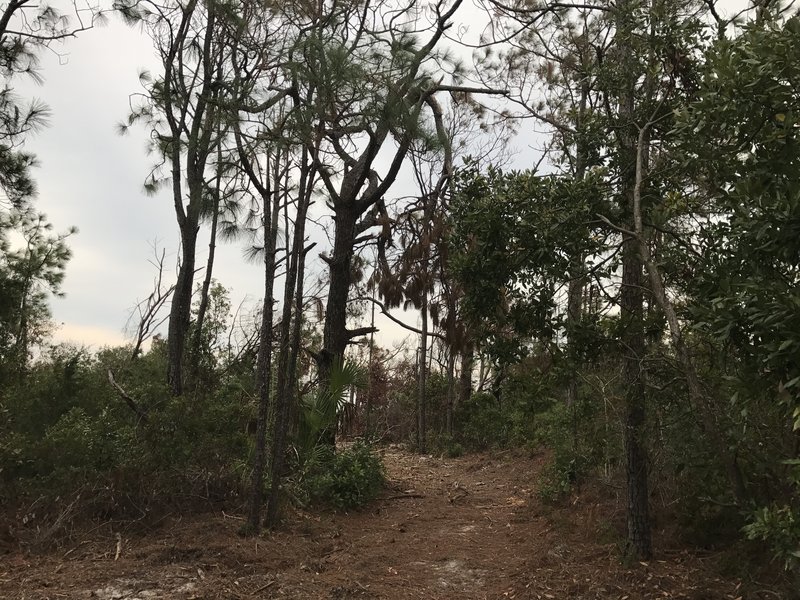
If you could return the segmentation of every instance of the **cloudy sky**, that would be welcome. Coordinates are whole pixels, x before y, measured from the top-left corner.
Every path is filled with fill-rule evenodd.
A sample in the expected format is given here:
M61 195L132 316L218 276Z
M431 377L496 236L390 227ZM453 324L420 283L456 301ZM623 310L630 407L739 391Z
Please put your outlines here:
M152 61L149 39L112 18L107 26L90 31L64 45L42 53L41 62L44 83L38 86L20 80L19 95L37 97L49 104L52 114L48 128L31 137L26 146L38 156L40 166L35 173L39 190L36 207L47 214L57 231L76 225L80 231L68 242L73 251L64 288L65 298L52 300L54 318L60 325L56 338L93 345L115 344L123 341L123 327L136 298L146 296L152 271L146 261L154 239L173 252L176 240L169 204L164 197L146 197L141 190L149 162L145 152L144 131L136 131L124 138L115 133L114 125L126 116L129 95L138 89L138 70Z
M169 195L146 196L141 187L153 159L145 153L145 131L135 128L123 138L117 134L114 126L128 115L130 95L141 90L137 75L143 68L156 67L150 40L138 30L125 25L112 15L107 25L85 33L41 57L43 85L17 81L17 92L24 97L36 97L48 103L52 111L49 127L29 139L27 148L39 156L40 168L35 171L39 189L38 208L47 214L57 231L76 225L80 232L69 241L74 255L69 265L64 290L66 298L52 300L53 315L59 325L55 339L94 347L125 342L123 329L134 304L149 293L154 272L150 263L153 243L167 250L167 263L174 272L178 236ZM241 245L229 245L219 248L215 275L231 292L234 303L257 303L263 285L259 265L243 261ZM403 331L383 319L383 341L386 346L404 337ZM519 166L535 161L535 145L523 138L518 145L526 151ZM726 13L744 5L745 0L725 2ZM396 195L408 193L401 184L393 190ZM205 246L199 260L204 260Z
M131 95L142 89L137 76L143 68L158 69L149 38L136 28L131 28L112 15L107 23L41 55L42 85L20 80L16 83L19 96L39 98L48 104L52 113L48 127L30 138L25 147L37 155L40 165L35 172L39 191L36 207L47 215L57 231L76 225L80 231L68 241L73 253L63 290L66 297L52 299L51 308L58 327L54 339L96 348L126 342L125 325L135 303L149 294L155 270L148 261L153 258L153 243L166 250L170 275L174 275L178 243L177 227L168 189L155 196L144 195L142 184L154 159L146 153L145 129L133 127L125 137L118 134L115 125L127 117ZM263 295L262 266L243 260L243 244L219 245L214 276L230 290L234 305L255 306ZM380 318L384 345L390 345L407 336L398 326ZM200 241L198 263L205 261L208 240Z

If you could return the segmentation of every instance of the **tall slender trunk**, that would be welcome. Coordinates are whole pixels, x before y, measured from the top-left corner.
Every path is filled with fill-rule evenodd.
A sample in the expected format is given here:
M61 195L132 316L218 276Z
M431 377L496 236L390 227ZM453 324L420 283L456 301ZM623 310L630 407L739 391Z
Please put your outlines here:
M622 344L624 348L623 365L623 378L626 387L624 432L627 484L627 524L629 549L638 559L647 560L652 557L652 547L650 525L648 483L648 460L643 438L646 413L644 375L642 363L645 355L645 346L643 320L642 264L635 238L627 236L623 243L623 270L620 308L624 326Z
M581 319L583 304L583 291L586 283L584 258L582 254L575 257L569 273L570 279L568 289L567 328L569 335L568 343L573 347L575 331ZM583 128L590 89L588 80L585 75L581 84L581 90L576 127L577 135L575 168L574 177L576 181L584 181L587 165L587 145ZM574 408L578 400L578 389L577 372L578 366L575 362L574 352L571 352L573 361L572 368L573 372L568 385L567 405Z
M175 66L173 62L178 61L178 73L182 73L185 31L180 32L175 42L178 46L170 50L165 65L165 112L173 139L171 155L173 199L181 236L181 262L176 285L173 295L168 328L168 382L173 396L182 395L184 386L183 366L191 312L191 301L196 259L196 248L205 180L205 169L209 155L213 147L212 137L217 130L215 123L219 116L219 111L209 107L209 99L213 99L219 91L215 89L216 77L221 77L221 71L212 64L216 52L214 31L216 26L216 15L213 5L208 5L202 49L196 73L201 74L201 88L197 91L193 114L187 119L186 113L177 121L172 102L185 102L184 98L173 99ZM188 191L188 205L184 208L181 182L183 175L181 168L181 140L185 140L185 174ZM192 0L184 10L184 19L190 19L197 3Z
M217 144L217 173L215 178L214 201L209 242L209 249L196 320L194 332L192 363L192 370L190 377L196 380L199 374L200 356L204 323L208 307L210 287L213 275L213 269L215 257L220 205L221 201L222 157L222 145Z
M275 413L272 448L271 483L266 516L266 525L271 528L275 527L279 518L280 486L284 468L284 460L288 435L291 389L294 385L293 368L290 372L293 304L300 262L304 253L305 224L307 211L310 200L310 185L305 151L302 160L305 167L301 174L293 238L287 269L284 291L278 357ZM294 315L295 322L300 319L300 313ZM288 227L288 214L285 220Z
M620 343L623 350L623 380L625 387L624 439L627 483L627 532L628 552L634 559L647 560L652 557L651 525L649 512L648 461L645 444L646 401L643 364L646 350L644 325L643 266L637 239L626 232L622 244L622 284L620 292L620 316L622 328ZM635 14L638 7L636 0L625 0L617 4L615 18L616 50L623 59L619 67L627 77L616 92L619 105L617 133L620 159L620 198L621 208L626 216L625 224L628 231L633 229L636 146L635 86L638 75L632 45L635 34Z
M474 352L471 344L467 344L461 354L459 381L459 386L458 403L461 404L468 402L472 394L472 378L474 362Z
M627 514L628 550L633 559L648 560L652 557L652 548L648 485L648 461L644 440L646 408L643 362L646 350L643 317L642 264L638 242L635 237L625 234L623 239L622 258L622 287L620 295L620 306L623 329L621 340L623 351L623 378L625 389L624 445L625 449L627 486ZM622 198L625 203L626 214L633 215L633 168L623 174Z
M247 525L249 531L255 533L260 529L260 517L263 500L263 484L266 461L266 437L270 404L271 372L273 329L274 284L276 265L276 248L278 211L280 206L280 193L267 187L262 193L264 205L263 225L264 235L264 272L265 282L257 366L258 407L255 445L251 481L251 491Z
M369 377L366 397L365 416L365 438L371 441L372 429L371 417L372 409L373 381L374 370L373 368L374 352L375 314L375 299L376 289L374 286L372 290L371 317L370 326L372 329L369 340L368 369Z
M417 434L416 436L417 448L420 453L425 453L427 445L426 436L427 425L426 412L427 401L426 396L427 374L428 318L428 302L427 291L423 288L421 307L421 328L419 354L418 390L417 403Z
M296 423L296 414L298 410L298 402L296 397L298 386L297 368L302 340L302 331L304 299L305 265L307 253L314 246L309 244L303 251L298 262L296 289L294 299L295 308L290 345L290 353L288 370L289 378L286 383L288 407L290 415L289 424Z
M448 351L447 376L447 397L446 416L445 431L448 436L453 436L453 417L456 394L455 369L455 352L453 348L449 346Z
M183 392L183 364L185 352L186 338L190 322L191 308L191 301L195 267L197 234L199 228L188 222L185 227L181 228L181 246L182 250L181 259L177 280L172 299L168 329L168 382L173 396L180 396Z
M208 307L210 287L213 275L213 269L215 257L217 232L218 230L218 216L219 198L217 198L215 203L214 212L212 218L209 243L209 250L206 265L204 278L201 290L201 294L195 326L195 349L199 348L201 342L204 323Z

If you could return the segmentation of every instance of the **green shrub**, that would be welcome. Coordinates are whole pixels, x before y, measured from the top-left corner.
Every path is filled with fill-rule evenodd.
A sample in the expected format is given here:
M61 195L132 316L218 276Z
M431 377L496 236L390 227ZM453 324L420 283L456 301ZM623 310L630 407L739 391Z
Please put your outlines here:
M80 349L58 346L31 367L24 380L4 387L0 396L0 502L41 497L43 505L67 497L84 487L93 491L93 503L82 503L88 514L118 515L127 508L119 506L118 499L126 498L133 510L227 498L242 489L242 463L250 453L250 441L244 424L250 420L252 406L243 402L235 383L221 379L217 387L209 387L201 397L189 396L172 398L163 380L166 353L159 343L152 350L131 362L129 348L105 349L93 356ZM148 415L146 422L141 422L107 381L109 368L126 391Z
M776 558L782 561L785 569L800 575L800 515L790 507L774 505L770 507L762 507L753 514L751 523L744 527L743 531L748 539L766 542Z
M464 446L453 436L446 433L442 433L437 435L432 435L429 439L429 451L433 454L448 458L456 458L462 456L465 451Z
M507 444L510 424L506 414L492 395L487 393L476 393L467 401L461 404L455 414L455 423L456 435L459 441L464 447L474 451L484 450L493 447L501 447Z
M458 458L464 454L464 450L463 446L459 443L450 439L445 447L443 454L448 458Z
M576 478L576 467L574 459L567 461L560 461L556 459L545 467L540 474L538 482L537 493L542 500L549 503L556 503L569 493Z
M590 398L583 398L573 406L568 406L562 402L555 403L550 409L538 415L532 443L552 449L552 462L542 471L539 481L538 492L543 501L556 502L568 493L574 484L578 483L593 469L609 458L606 454L607 450L606 430L598 417L596 403Z
M361 507L375 498L382 488L385 480L383 464L379 456L372 452L368 446L358 443L335 454L331 451L325 452L326 456L319 456L315 471L309 475L305 484L309 499L330 505L341 510L349 510Z

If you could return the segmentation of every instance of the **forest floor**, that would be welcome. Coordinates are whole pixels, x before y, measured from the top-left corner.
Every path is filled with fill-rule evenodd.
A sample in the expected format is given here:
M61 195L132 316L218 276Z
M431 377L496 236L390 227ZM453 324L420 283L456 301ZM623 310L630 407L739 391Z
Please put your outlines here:
M452 460L421 456L390 448L383 451L390 483L381 498L364 510L348 514L292 512L281 530L251 539L237 536L241 516L219 513L167 518L150 530L122 528L119 537L104 527L56 551L40 554L17 552L0 557L0 598L33 600L63 598L113 600L228 598L361 599L614 599L621 600L679 598L716 600L782 597L774 591L753 589L715 574L715 557L667 547L657 538L657 560L625 566L620 559L621 513L588 489L574 495L560 507L544 506L535 492L536 478L546 458L512 453L470 455Z

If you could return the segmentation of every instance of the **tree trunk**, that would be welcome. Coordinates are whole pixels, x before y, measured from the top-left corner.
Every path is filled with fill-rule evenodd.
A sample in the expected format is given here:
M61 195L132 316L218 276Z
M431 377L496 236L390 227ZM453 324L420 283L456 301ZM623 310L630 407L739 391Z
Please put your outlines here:
M460 404L468 402L472 394L472 379L474 360L474 353L470 344L466 346L461 355L459 382L459 388L458 403Z
M427 353L428 339L428 310L427 291L423 290L422 294L421 311L421 329L419 353L418 391L417 402L417 434L416 436L417 448L420 453L425 453L427 445L426 440L426 431L427 427L426 416Z
M263 224L264 234L264 268L265 286L260 334L260 341L257 362L258 411L257 416L256 435L251 482L251 490L247 526L250 533L257 533L260 528L260 517L263 500L263 484L266 461L266 436L270 403L271 368L273 333L273 317L276 243L278 210L280 205L280 195L276 193L271 195L262 193L264 208ZM271 208L268 202L273 200Z
M568 342L570 346L574 347L574 333L582 317L583 299L583 292L585 284L585 264L584 255L575 257L569 273L570 279L568 289L567 328L569 337ZM589 93L588 77L584 73L581 91L576 128L577 132L576 153L574 179L578 181L584 181L587 164L587 146L583 129ZM576 362L575 352L570 348L572 363L572 375L568 384L567 397L567 406L573 408L573 413L578 400L578 387L577 374L578 366ZM577 421L573 418L574 436L577 434Z
M185 30L174 42L180 46L173 55L177 65L169 58L165 65L165 91L166 115L173 138L171 155L173 199L181 235L182 258L177 281L173 296L168 329L168 382L173 396L182 395L184 386L183 364L185 355L186 337L189 329L196 257L196 249L205 181L205 169L209 155L213 148L213 133L217 131L216 120L219 116L218 111L209 108L209 100L215 96L215 75L221 76L220 71L210 68L216 51L214 44L216 16L213 4L208 6L207 19L204 27L205 33L197 70L202 82L192 114L188 121L186 112L177 121L172 102L190 102L183 98L176 100L173 96L173 78L176 67L179 74L183 68ZM184 208L181 182L183 175L181 168L181 142L185 138L186 148L185 172L189 204ZM184 9L184 18L189 18L197 3L193 1Z
M644 442L646 411L646 402L643 363L646 349L643 317L644 305L642 286L643 266L637 239L626 232L622 244L622 286L620 292L621 346L623 350L623 381L625 388L624 444L625 448L627 485L627 543L630 556L638 560L649 560L652 556L651 526L649 513L648 460ZM620 162L620 200L629 231L633 225L636 148L635 86L638 75L632 47L635 30L635 15L638 5L634 0L625 0L618 5L615 18L617 50L623 61L618 67L627 75L619 90L618 135Z
M209 299L209 292L212 279L215 256L221 194L221 180L222 146L217 145L217 175L215 180L214 201L209 243L209 249L196 319L192 352L192 372L189 376L195 380L199 377L200 354L202 343L202 335Z
M374 371L373 367L374 353L375 313L375 294L376 290L374 287L372 291L371 316L371 320L370 325L373 330L370 334L369 344L368 365L368 371L369 375L367 392L366 397L364 435L368 441L372 439L372 425L371 421L373 385L373 377Z
M350 338L347 329L347 307L351 275L351 270L357 216L355 208L348 204L337 209L334 220L335 230L333 251L331 256L327 261L329 265L329 289L326 307L325 322L323 334L323 347L318 357L319 379L320 385L327 385L330 378L330 371L335 360L343 360L346 348ZM323 437L331 445L335 445L336 424L334 422Z
M292 392L295 382L295 376L297 349L292 347L293 317L293 308L295 308L294 323L300 323L302 306L298 309L293 304L299 273L303 270L301 266L304 254L305 223L307 210L310 200L310 190L306 191L308 184L307 168L301 174L300 189L290 257L288 263L284 291L277 371L275 414L272 449L271 484L267 507L266 526L273 529L277 524L279 516L280 486L284 468L284 461L288 436L290 407L293 396ZM307 161L304 153L303 164ZM296 357L293 365L292 356Z
M643 318L642 263L637 239L625 233L623 240L622 257L622 283L620 306L623 330L621 340L623 349L623 378L625 389L624 445L625 449L627 485L627 514L628 551L633 559L648 560L652 557L652 547L649 508L648 477L648 460L643 439L646 414L646 407L643 364L646 348ZM627 214L633 215L633 178L629 175L623 179L623 197L626 202Z
M289 426L297 423L297 415L299 404L297 396L298 388L297 368L302 340L302 332L304 301L304 279L306 255L311 246L304 250L299 262L295 297L294 296L295 312L290 343L289 378L287 385L288 394L287 401L289 408Z
M452 348L448 348L447 381L447 399L446 416L445 431L448 436L453 436L453 416L456 393L455 370L455 352Z
M643 439L646 412L642 362L645 354L644 331L643 323L642 266L636 242L633 238L627 237L623 243L623 271L620 309L625 328L621 340L624 348L623 365L623 379L625 387L625 407L624 438L627 484L627 524L629 551L637 560L649 560L652 556L652 547L650 525L648 483L648 461Z
M329 265L329 291L326 306L326 314L323 335L323 347L320 357L321 380L327 381L327 376L335 358L343 356L349 340L346 324L348 295L350 287L351 269L357 216L354 209L349 206L337 209L335 216L335 235L332 255L327 261Z
M168 382L173 396L180 396L183 392L183 363L185 351L186 338L190 322L192 290L194 280L196 245L198 227L189 221L185 226L181 228L181 241L182 255L176 284L173 294L168 327Z

